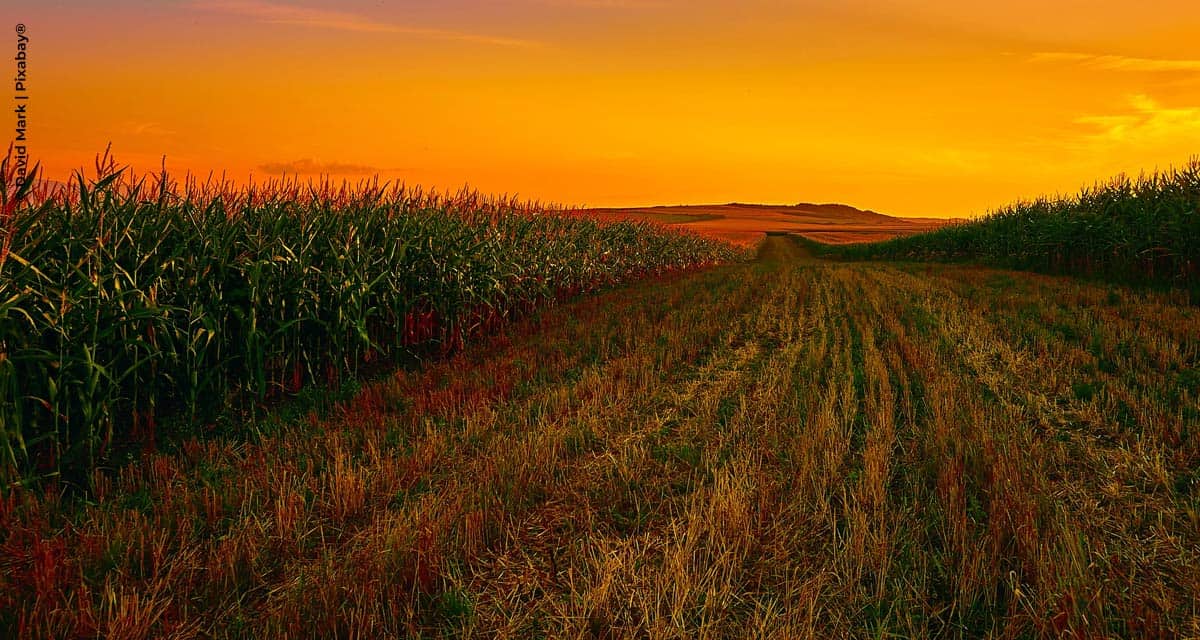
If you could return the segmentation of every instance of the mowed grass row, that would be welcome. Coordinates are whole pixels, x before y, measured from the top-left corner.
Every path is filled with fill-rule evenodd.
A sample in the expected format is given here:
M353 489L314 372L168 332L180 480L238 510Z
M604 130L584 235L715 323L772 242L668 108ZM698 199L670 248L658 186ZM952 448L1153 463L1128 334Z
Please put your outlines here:
M134 179L107 160L99 160L95 180L79 179L67 190L21 198L7 164L0 269L0 482L63 475L69 482L82 483L120 447L152 449L166 415L186 434L204 428L229 409L246 410L314 382L331 385L378 361L395 362L415 353L456 351L469 337L493 330L509 317L546 303L623 282L739 258L728 245L644 222L602 222L555 208L471 193L437 194L397 186L273 183L261 188L235 188L219 181L175 183L163 176Z
M890 259L976 262L998 267L1090 276L1127 283L1175 285L1191 289L1194 301L1200 298L1200 161L1194 160L1180 168L1130 178L1124 175L1081 191L1075 196L1014 203L977 220L943 227L939 230L878 243L834 246L814 244L812 248L825 255L855 259Z
M1200 634L1200 452L1194 432L1200 419L1200 315L1164 294L974 268L832 264L811 260L789 238L771 237L757 261L630 287L547 311L472 351L369 387L332 414L262 423L254 440L191 440L176 454L154 454L110 481L99 477L95 499L86 504L28 491L10 493L0 505L5 560L0 624L25 638L99 633L108 637L729 637L1184 637Z

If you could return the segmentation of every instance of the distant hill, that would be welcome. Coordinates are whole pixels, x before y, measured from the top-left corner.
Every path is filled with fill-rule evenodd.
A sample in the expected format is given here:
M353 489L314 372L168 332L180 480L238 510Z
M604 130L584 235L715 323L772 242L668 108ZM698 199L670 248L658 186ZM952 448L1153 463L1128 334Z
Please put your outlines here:
M767 232L797 233L827 243L847 243L877 241L939 228L952 221L926 218L900 218L841 204L799 203L795 205L774 205L729 203L709 205L687 205L592 209L591 213L602 216L642 219L689 228L704 233L743 243L757 242Z

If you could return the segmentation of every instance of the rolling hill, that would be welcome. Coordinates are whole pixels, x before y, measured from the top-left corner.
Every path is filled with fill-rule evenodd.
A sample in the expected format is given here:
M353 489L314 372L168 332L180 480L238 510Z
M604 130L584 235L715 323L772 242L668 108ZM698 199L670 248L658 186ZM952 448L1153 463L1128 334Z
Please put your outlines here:
M821 204L771 205L730 203L718 205L692 205L594 209L589 212L596 215L649 220L679 226L744 244L756 243L767 233L795 233L823 242L836 244L879 241L935 229L948 224L950 220L927 218L904 218L891 216L842 204Z

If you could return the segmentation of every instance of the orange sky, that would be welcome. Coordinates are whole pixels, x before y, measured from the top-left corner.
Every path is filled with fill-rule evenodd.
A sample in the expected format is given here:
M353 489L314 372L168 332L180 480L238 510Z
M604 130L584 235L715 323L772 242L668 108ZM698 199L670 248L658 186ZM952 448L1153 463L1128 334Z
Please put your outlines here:
M24 23L29 37L29 149L55 179L86 163L111 140L117 159L141 169L157 168L164 154L172 172L222 170L237 178L326 171L349 178L368 172L442 188L462 185L553 201L600 206L726 202L841 202L898 215L966 216L1023 197L1070 190L1116 173L1180 164L1200 151L1200 2L1185 0L1155 2L907 0L792 1L630 0L443 0L420 2L281 0L150 0L107 3L52 0L2 8L11 49L15 50L14 24Z

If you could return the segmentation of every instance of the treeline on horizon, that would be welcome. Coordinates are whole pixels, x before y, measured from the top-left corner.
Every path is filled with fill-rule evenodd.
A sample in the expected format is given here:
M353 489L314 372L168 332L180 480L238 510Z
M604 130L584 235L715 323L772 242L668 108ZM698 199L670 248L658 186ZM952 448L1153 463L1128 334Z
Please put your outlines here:
M472 335L491 330L511 316L562 298L635 279L737 259L741 252L725 243L647 222L599 220L566 210L470 192L439 194L401 186L273 183L263 188L187 180L182 185L163 174L136 178L107 159L98 159L94 180L79 173L71 186L18 183L14 166L6 160L0 173L3 210L0 216L0 482L65 475L81 484L119 448L153 447L162 417L172 416L196 433L229 407L250 408L313 383L330 384L369 364L456 350Z
M834 246L810 243L821 255L859 260L881 259L922 261L973 262L1004 268L1094 277L1121 283L1177 286L1191 289L1194 302L1200 290L1200 162L1194 159L1182 167L1142 175L1135 179L1122 175L1071 196L1017 202L974 220L953 224L934 231L876 243Z

